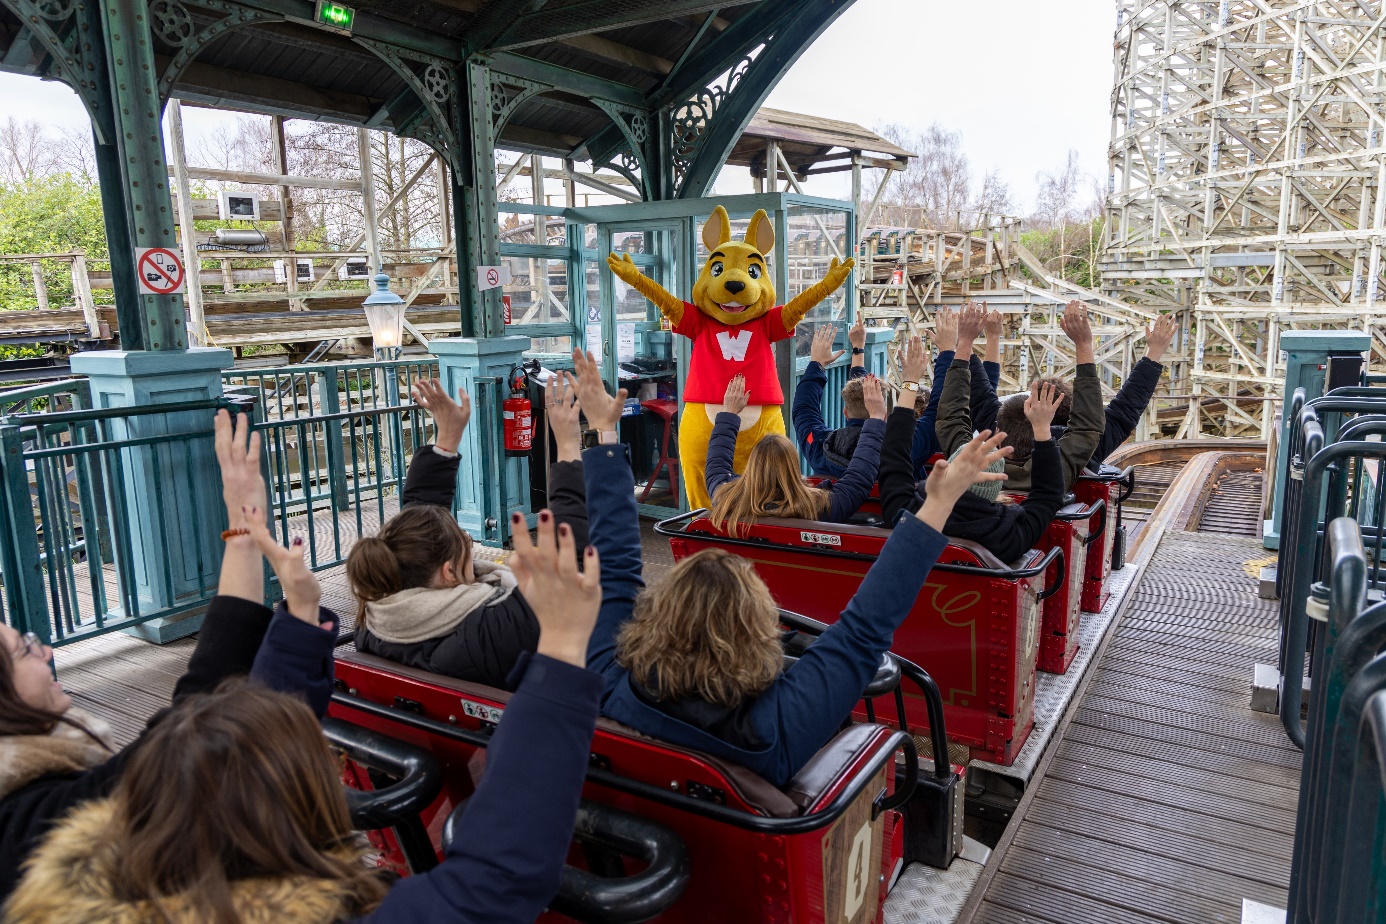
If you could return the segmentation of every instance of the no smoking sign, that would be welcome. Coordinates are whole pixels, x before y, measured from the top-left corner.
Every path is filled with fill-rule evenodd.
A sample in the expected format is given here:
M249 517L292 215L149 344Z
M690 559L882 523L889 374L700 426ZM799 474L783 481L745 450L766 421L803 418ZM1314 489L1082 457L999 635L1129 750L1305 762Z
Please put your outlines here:
M169 248L136 248L137 272L141 294L168 295L183 291L186 280L186 271L180 256Z

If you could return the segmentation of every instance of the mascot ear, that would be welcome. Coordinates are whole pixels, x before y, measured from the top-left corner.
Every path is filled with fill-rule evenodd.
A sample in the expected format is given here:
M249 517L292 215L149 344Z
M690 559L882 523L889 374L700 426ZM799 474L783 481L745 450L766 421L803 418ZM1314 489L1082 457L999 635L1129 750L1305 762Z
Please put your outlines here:
M758 210L750 221L745 237L745 242L756 248L762 255L767 255L773 248L775 241L775 236L772 223L767 214L764 210Z
M722 244L728 242L731 238L731 230L729 217L724 207L720 205L715 208L709 219L704 225L702 234L705 247L710 252L716 251Z

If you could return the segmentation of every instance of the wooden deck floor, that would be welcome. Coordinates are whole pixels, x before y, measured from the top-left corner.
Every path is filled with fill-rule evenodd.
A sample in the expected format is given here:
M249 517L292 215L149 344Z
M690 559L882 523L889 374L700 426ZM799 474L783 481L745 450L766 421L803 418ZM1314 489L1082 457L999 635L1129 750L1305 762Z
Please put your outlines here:
M1255 661L1275 663L1276 604L1257 598L1256 562L1266 554L1255 538L1170 532L1161 541L1039 783L1020 806L1021 819L998 847L996 864L983 876L981 899L971 920L988 924L1201 924L1240 921L1242 898L1280 907L1285 906L1301 757L1274 718L1248 708L1250 673Z

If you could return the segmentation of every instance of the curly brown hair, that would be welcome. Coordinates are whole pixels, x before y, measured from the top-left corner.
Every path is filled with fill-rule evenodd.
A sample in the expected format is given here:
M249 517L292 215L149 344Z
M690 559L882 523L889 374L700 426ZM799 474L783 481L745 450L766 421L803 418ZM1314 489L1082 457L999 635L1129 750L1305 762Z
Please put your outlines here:
M766 690L783 671L783 658L778 629L778 607L750 561L720 549L705 549L679 562L659 583L645 591L636 602L632 618L622 627L617 642L617 662L630 672L632 678L661 701L695 697L722 707L734 707Z

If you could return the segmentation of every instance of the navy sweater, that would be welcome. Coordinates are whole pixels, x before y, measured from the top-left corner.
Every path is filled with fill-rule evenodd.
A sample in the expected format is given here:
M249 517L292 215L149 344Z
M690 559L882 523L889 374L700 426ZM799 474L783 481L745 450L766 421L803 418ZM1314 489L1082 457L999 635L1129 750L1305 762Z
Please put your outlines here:
M523 653L515 665L509 685L516 688L487 749L486 770L461 819L460 832L442 863L431 871L398 881L378 908L360 921L376 924L410 924L421 921L466 924L531 924L558 891L584 782L603 682L600 675L542 655ZM304 695L320 717L325 713L332 688L335 617L325 610L323 628L315 628L289 615L281 604L256 658L253 674L276 689Z
M754 749L733 745L697 726L669 715L636 692L628 671L616 662L616 641L621 626L631 617L637 594L643 589L640 529L631 468L623 447L603 445L587 450L584 459L591 536L601 555L603 604L589 645L587 667L604 675L603 714L651 736L737 762L781 787L834 735L874 675L882 654L889 649L893 633L907 616L936 559L946 546L946 538L914 517L901 520L840 618L762 694L744 704L744 718L761 746Z
M955 356L955 351L943 350L936 356L931 383L930 398L925 412L916 420L911 447L911 464L917 478L922 479L927 476L926 463L935 455L943 452L936 430L937 417L945 378ZM974 355L971 360L975 375L978 370L991 384L990 392L993 396L999 381L1000 367L997 363L983 362ZM974 404L974 415L978 407Z
M829 495L829 509L821 519L832 522L844 522L854 514L870 494L876 478L885 425L883 420L864 420L850 464L839 481L820 485ZM705 478L709 497L714 496L720 487L740 477L733 470L736 443L740 422L738 415L724 411L717 416L706 459Z
M837 430L827 427L822 412L822 402L827 380L825 368L817 361L810 361L805 370L795 391L792 409L792 420L800 454L808 463L812 472L819 476L836 479L844 476L848 467L827 458L827 450ZM849 380L867 376L865 366L851 366L848 375ZM842 429L859 429L866 420L848 418Z

